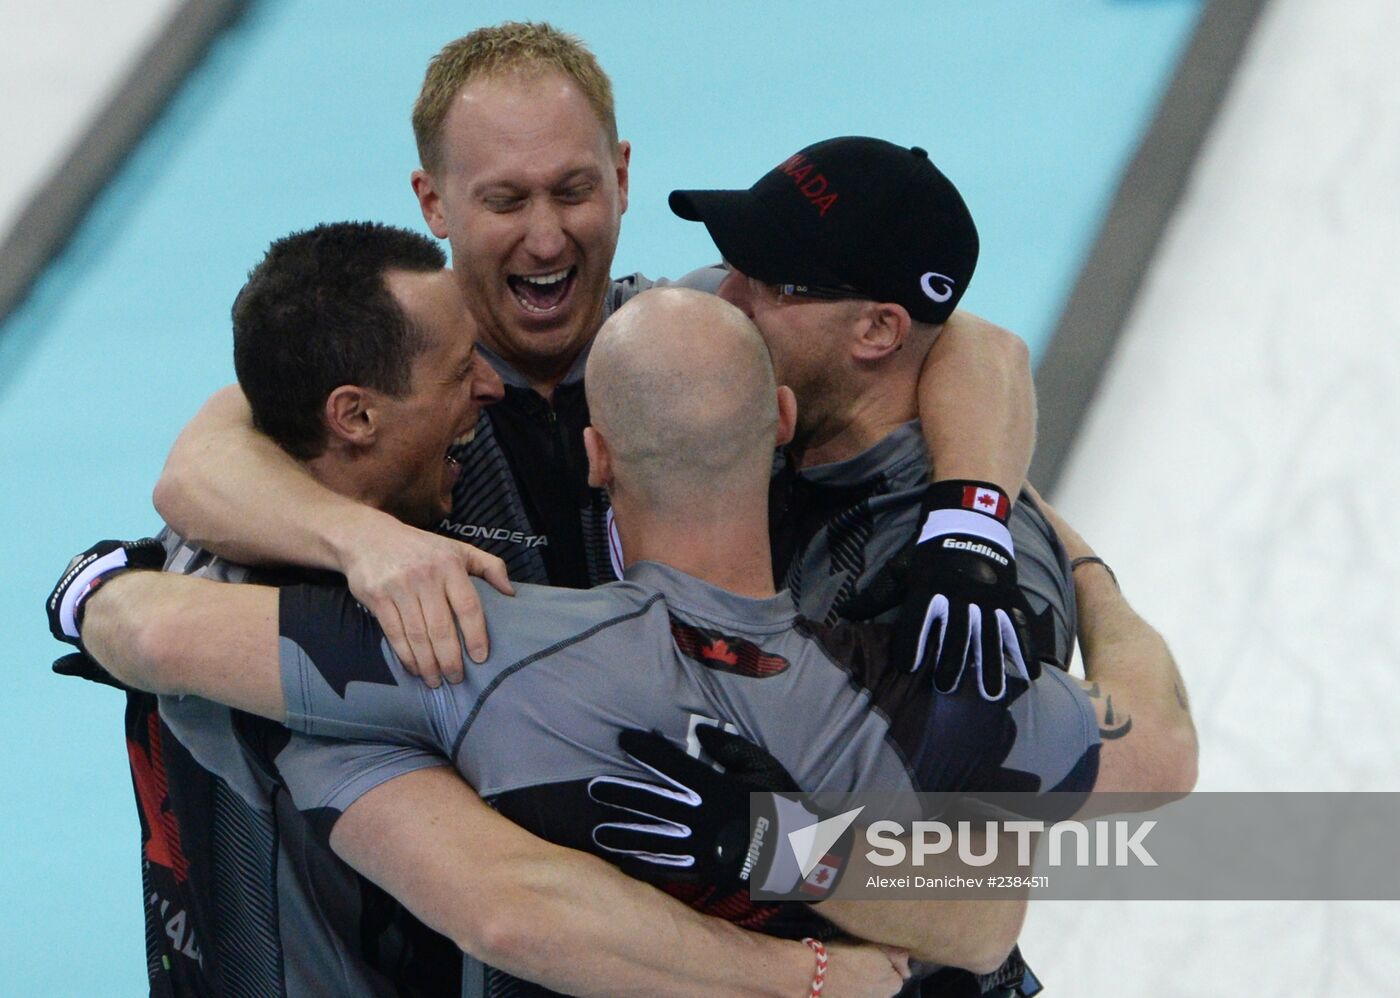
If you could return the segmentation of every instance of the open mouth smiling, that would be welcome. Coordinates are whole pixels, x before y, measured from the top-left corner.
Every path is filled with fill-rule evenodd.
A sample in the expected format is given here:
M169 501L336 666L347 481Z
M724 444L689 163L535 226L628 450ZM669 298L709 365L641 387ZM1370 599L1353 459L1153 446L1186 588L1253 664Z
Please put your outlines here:
M536 315L548 315L558 310L568 296L577 275L577 266L572 266L552 273L540 275L508 275L507 282L513 295L524 311Z

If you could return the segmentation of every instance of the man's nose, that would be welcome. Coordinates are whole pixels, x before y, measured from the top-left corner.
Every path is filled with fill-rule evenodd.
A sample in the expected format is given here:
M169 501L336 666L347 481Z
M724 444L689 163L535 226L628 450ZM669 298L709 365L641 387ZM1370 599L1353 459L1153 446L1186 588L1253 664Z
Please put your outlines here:
M543 261L555 260L563 255L567 241L564 231L563 220L557 207L546 200L539 200L530 206L527 216L527 229L523 248L534 258Z
M753 317L751 298L746 277L736 270L730 268L716 292L720 298L740 309L749 318Z
M480 405L489 405L501 400L504 394L503 383L494 368L478 353L474 361L475 370L472 382L473 399Z

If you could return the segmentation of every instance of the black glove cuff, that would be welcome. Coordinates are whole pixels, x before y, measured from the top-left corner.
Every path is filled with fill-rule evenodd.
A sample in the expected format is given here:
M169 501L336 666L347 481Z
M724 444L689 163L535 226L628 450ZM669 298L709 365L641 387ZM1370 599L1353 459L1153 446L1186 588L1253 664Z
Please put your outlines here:
M762 800L755 800L755 819L751 827L749 854L753 861L746 878L751 889L765 900L781 899L808 902L823 901L836 886L854 848L855 839L854 820L858 812L835 816L819 807L809 799L801 800L789 795L765 794ZM829 819L840 823L830 830L836 838L825 838L821 831Z
M1010 515L1012 500L1001 488L993 483L969 480L945 480L930 484L924 492L923 513L941 509L965 509L984 514L1004 524Z
M86 601L106 582L125 571L162 568L165 558L164 548L158 539L147 538L131 542L102 541L75 557L46 600L46 608L51 634L57 639L82 648L81 631Z

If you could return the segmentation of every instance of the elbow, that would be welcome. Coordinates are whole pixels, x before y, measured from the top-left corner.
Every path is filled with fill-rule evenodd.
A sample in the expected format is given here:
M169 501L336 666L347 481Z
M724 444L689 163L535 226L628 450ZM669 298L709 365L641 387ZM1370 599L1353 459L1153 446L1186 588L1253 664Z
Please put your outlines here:
M1025 341L1010 330L990 322L982 321L975 330L979 343L979 349L986 362L994 364L1007 374L1017 379L1029 381L1031 377L1031 357L1029 348Z
M1005 944L968 946L965 950L955 953L910 953L914 958L924 962L937 963L958 968L980 976L992 974L1002 966L1014 947L1015 938Z
M941 938L936 946L910 948L911 955L920 961L956 967L978 975L991 974L1000 968L1014 948L1020 935L1028 905L1025 897L1016 900L972 902L979 907L985 906L982 912L967 919L966 926L970 931L960 932L955 939Z
M481 898L490 898L490 903L473 903L454 907L453 923L443 931L465 952L490 965L513 972L522 967L532 952L538 952L541 939L549 938L551 927L561 915L572 918L572 912L558 912L554 893L541 886L541 878L549 875L530 862L519 863L507 860L499 865L475 893Z
M105 590L92 598L87 607L83 631L84 647L88 654L114 677L130 687L154 693L173 692L166 687L164 674L174 656L172 637L158 618L158 613L134 613L131 604L110 590Z
M1144 806L1154 808L1187 796L1195 787L1198 776L1198 744L1194 729L1189 720L1158 732L1150 742L1144 742L1145 753L1139 766L1138 777L1128 791L1145 794Z
M1188 719L1172 736L1164 750L1165 761L1161 792L1174 800L1185 797L1195 789L1199 773L1199 745L1194 727Z
M152 503L159 516L168 523L172 521L179 494L172 462L168 459L152 492Z
M991 974L1001 967L1013 950L1021 933L1029 901L1023 897L1015 901L991 902L1002 908L1002 917L998 919L998 923L979 943L975 952L970 953L964 968L976 974Z
M446 932L464 952L514 975L539 979L542 973L548 975L556 959L550 948L580 938L578 923L578 892L556 861L547 857L518 858L499 861L487 881L479 885L478 902L463 906L462 920ZM601 860L592 860L599 868L605 868Z
M184 538L203 544L209 539L195 535L191 529L200 509L200 496L208 488L204 470L220 468L219 451L228 432L244 425L251 427L251 415L240 387L233 385L216 391L176 439L168 455L152 495L153 504L160 516Z
M159 516L180 535L195 543L200 543L202 539L191 536L188 530L191 522L186 514L189 507L190 486L187 473L176 452L172 452L168 458L152 493L152 502Z
M539 947L539 926L531 927L516 905L493 903L489 905L474 905L469 917L451 928L449 935L461 950L489 965L501 968L519 967L528 950Z
M999 969L1010 954L1015 944L1015 939L1003 947L991 948L983 947L980 951L953 965L977 975L990 975Z
M1015 910L1014 916L1001 920L1002 924L993 928L982 937L966 940L958 952L936 956L937 961L980 975L992 974L1002 966L1016 945L1026 910L1026 901L1013 902ZM1001 905L1007 902L993 902Z
M1010 331L999 326L994 328L993 340L1006 365L1011 369L1021 371L1029 378L1031 371L1031 357L1028 345L1023 339Z
M182 695L189 692L182 673L189 649L187 632L171 625L168 615L156 612L142 614L129 622L129 639L134 665L127 676L118 676L129 684L156 694Z

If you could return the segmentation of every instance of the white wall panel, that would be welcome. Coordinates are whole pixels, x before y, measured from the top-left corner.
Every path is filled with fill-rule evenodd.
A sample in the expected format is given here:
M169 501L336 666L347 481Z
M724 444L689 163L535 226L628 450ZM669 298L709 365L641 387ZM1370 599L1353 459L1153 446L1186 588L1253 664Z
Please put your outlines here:
M1391 0L1275 0L1264 14L1181 206L1165 239L1054 498L1117 571L1130 601L1168 637L1189 684L1202 741L1201 790L1400 790L1400 520L1392 506L1400 490L1400 123L1400 7ZM1215 904L1057 904L1032 908L1025 950L1060 995L1392 994L1400 966L1398 904Z
M0 157L0 244L43 180L61 164L182 0L5 0L0 5L0 119L4 124L4 150Z

